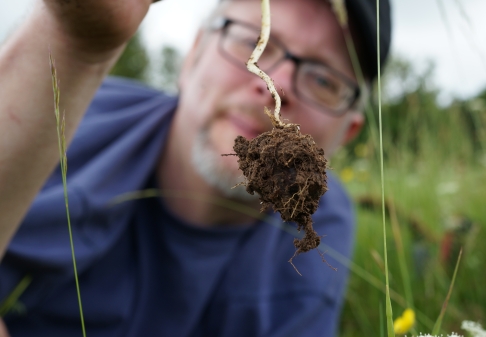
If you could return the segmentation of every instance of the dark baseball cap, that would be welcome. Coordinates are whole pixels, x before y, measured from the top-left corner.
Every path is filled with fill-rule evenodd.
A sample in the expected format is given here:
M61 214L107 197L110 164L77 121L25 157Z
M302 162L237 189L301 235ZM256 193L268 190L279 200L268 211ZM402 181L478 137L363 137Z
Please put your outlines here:
M354 42L357 47L361 66L365 77L369 79L374 79L377 75L377 22L376 0L346 0L346 6L348 14L348 20ZM391 12L389 0L380 0L380 59L382 64L384 64L389 54L391 42Z

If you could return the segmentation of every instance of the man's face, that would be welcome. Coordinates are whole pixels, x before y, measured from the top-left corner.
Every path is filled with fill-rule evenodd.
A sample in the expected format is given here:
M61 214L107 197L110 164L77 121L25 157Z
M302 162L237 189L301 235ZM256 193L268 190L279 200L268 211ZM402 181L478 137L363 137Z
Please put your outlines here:
M180 80L181 96L178 111L179 117L186 126L186 134L185 145L188 152L197 152L194 159L197 170L201 171L201 166L210 166L202 169L212 171L217 184L219 180L227 180L230 185L243 180L236 161L236 157L221 157L220 154L234 153L232 149L235 138L240 135L250 139L265 131L271 130L272 126L269 119L263 112L263 106L274 107L274 102L264 82L255 75L227 61L218 50L218 43L222 33L218 31L211 32L199 39L185 62ZM312 58L328 65L351 79L355 79L341 29L335 18L329 5L325 1L307 0L274 0L271 5L272 25L271 35L276 37L288 48L290 53L302 58ZM291 60L285 60L269 74L282 96L282 105L281 114L284 121L300 124L302 133L311 135L319 146L323 147L328 157L359 130L363 120L360 113L350 112L340 117L334 117L300 100L292 90L292 82L295 65ZM222 16L259 27L261 18L260 0L247 0L245 1L230 1L222 5ZM207 165L202 162L204 156L211 162ZM201 174L206 177L208 171Z

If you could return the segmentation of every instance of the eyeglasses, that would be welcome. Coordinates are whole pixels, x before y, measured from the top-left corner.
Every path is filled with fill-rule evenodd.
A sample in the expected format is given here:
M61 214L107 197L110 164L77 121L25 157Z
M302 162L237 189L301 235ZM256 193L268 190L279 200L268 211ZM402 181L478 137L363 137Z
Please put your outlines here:
M304 102L328 114L335 116L341 116L356 103L360 95L360 88L354 81L323 63L310 59L299 58L289 53L284 45L277 38L271 37L263 53L258 62L258 66L264 71L269 73L285 60L291 60L296 67L293 77L292 84L294 93ZM211 26L214 30L221 30L222 34L219 43L219 51L228 61L241 68L246 68L246 64L257 43L261 28L246 23L226 18L218 17Z

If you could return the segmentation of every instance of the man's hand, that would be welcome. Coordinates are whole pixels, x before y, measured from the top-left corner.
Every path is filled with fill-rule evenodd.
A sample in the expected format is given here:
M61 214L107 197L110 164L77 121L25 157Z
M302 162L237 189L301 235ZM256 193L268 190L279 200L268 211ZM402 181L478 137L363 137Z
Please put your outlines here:
M123 45L136 31L148 10L152 0L43 0L42 4L37 8L41 15L45 16L45 19L51 22L58 37L83 54L110 52Z
M9 335L5 325L2 319L0 317L0 337L9 337Z

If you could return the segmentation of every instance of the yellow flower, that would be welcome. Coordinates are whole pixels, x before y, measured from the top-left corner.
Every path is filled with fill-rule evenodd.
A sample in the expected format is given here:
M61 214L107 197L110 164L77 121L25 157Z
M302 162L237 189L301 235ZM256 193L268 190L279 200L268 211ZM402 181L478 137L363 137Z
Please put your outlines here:
M394 330L396 334L404 334L406 333L414 326L415 322L415 313L412 309L408 308L403 312L402 316L398 317L394 322Z
M352 168L348 167L342 169L340 173L341 180L345 183L350 182L354 177L354 173Z

